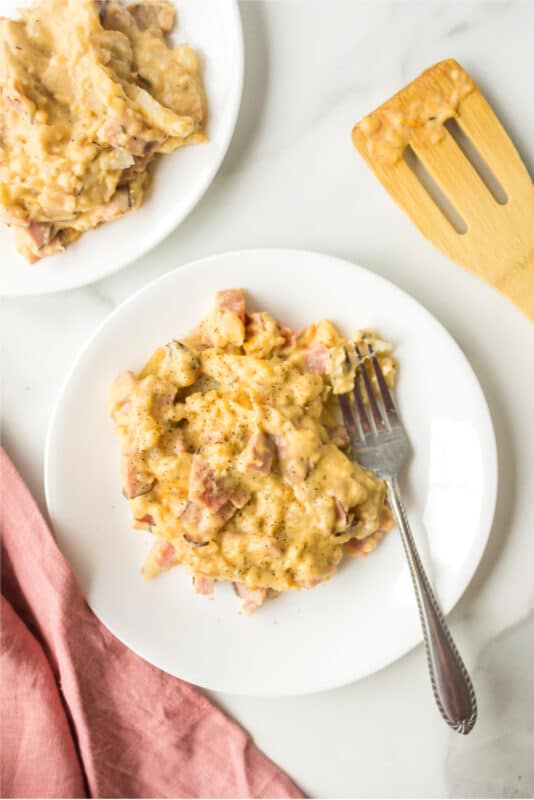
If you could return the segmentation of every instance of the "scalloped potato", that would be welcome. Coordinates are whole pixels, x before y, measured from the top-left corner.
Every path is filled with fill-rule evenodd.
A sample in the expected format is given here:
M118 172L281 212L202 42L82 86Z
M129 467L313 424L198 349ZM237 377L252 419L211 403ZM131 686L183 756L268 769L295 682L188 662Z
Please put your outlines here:
M342 337L326 319L297 334L264 312L246 314L243 290L219 291L214 310L185 341L175 340L156 350L140 373L127 372L118 377L111 390L110 408L121 447L123 488L133 513L134 527L150 529L156 540L142 570L147 578L181 563L193 574L197 593L211 594L215 580L233 582L248 614L273 593L316 586L333 575L345 551L366 556L392 524L383 481L348 458L348 437L341 423L336 393L347 391L355 372L354 341ZM372 336L386 379L393 386L396 368L390 347L367 332L357 334L360 345Z
M21 11L19 20L0 18L0 215L13 231L18 250L31 262L60 251L86 231L102 223L124 215L141 204L149 179L148 169L157 154L168 153L184 145L205 141L206 104L197 54L184 43L172 49L165 40L175 21L174 5L166 0L145 0L127 5L121 0L41 0Z

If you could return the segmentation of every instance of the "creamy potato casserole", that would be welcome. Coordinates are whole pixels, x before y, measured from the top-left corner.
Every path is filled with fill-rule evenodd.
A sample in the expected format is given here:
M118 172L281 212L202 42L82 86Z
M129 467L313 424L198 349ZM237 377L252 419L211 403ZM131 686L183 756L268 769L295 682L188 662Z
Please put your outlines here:
M86 231L140 206L149 178L148 167L158 153L169 153L182 145L205 141L206 105L197 56L185 43L173 48L165 41L175 22L174 5L166 0L147 0L126 4L121 0L40 0L21 12L19 20L0 18L0 215L13 230L18 250L31 262L60 251Z
M323 320L297 334L264 312L246 313L243 290L218 291L214 310L186 340L174 340L156 350L140 373L126 372L117 378L110 393L110 408L121 447L123 488L132 512L135 527L151 530L155 541L142 570L147 579L180 563L192 573L196 593L211 594L215 581L232 581L249 614L271 594L291 589L309 588L332 577L345 552L367 556L392 524L384 481L347 458L348 438L340 419L336 394L350 390L356 370L355 341L363 348L371 339L388 383L394 384L396 368L390 346L369 332L359 331L353 340L343 338L329 321Z

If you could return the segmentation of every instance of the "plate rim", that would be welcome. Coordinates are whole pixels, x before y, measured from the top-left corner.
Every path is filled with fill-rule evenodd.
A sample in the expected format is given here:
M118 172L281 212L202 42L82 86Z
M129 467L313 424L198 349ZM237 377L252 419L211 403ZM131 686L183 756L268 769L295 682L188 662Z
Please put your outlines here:
M158 233L152 236L148 235L145 240L146 244L133 256L123 260L119 258L117 265L112 269L101 273L97 270L95 276L88 280L67 279L61 286L55 286L49 289L33 288L31 284L28 288L0 288L0 297L13 298L51 295L90 286L116 273L145 256L162 242L187 219L211 186L226 156L236 129L242 101L244 85L245 51L243 24L238 0L225 0L233 17L238 47L236 49L236 90L229 105L230 112L228 118L230 122L220 142L220 146L204 181L198 184L197 190L192 195L185 212L178 221L169 221L169 224L157 229ZM76 274L74 269L71 274Z
M464 585L457 591L443 611L445 618L453 611L469 587L479 567L492 532L498 495L498 482L499 474L497 441L490 408L478 377L466 355L451 333L422 303L398 285L369 268L323 251L297 248L260 247L222 251L182 264L150 281L127 297L102 320L80 348L65 376L55 400L48 426L45 443L44 470L44 484L46 509L53 529L54 520L51 508L50 464L53 434L63 398L72 377L87 351L108 322L146 291L167 280L179 272L193 271L202 265L221 258L244 257L251 258L259 254L269 254L277 258L295 254L307 258L325 258L344 267L370 274L378 281L418 306L419 310L451 341L461 361L467 369L479 391L481 403L481 419L487 432L488 459L486 463L488 475L487 479L488 501L486 505L486 533L480 537L475 546L476 554L471 561L472 566L467 572ZM378 666L357 673L350 679L323 681L313 689L267 690L258 691L229 689L195 681L191 678L176 676L203 689L238 696L273 697L295 697L327 691L346 686L378 672L393 664L423 642L422 632L418 626L415 636L407 635L405 642L393 658L389 658ZM114 636L133 652L159 669L163 669L149 660L144 654L129 644L95 613L85 598L91 611ZM60 543L55 539L61 551Z

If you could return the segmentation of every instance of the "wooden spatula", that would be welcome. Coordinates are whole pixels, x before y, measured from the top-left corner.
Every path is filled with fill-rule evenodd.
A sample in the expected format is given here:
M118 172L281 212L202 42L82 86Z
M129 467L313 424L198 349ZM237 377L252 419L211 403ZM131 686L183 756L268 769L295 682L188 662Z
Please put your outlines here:
M428 239L454 261L468 268L500 290L534 321L534 186L524 164L499 120L471 78L456 61L450 59L434 65L385 103L355 125L352 135L354 144L386 189ZM482 176L465 154L468 150L460 146L462 137L451 133L454 124L470 140L505 192L505 197L497 201ZM421 181L413 159L422 165L465 223L460 233L461 223L454 225Z

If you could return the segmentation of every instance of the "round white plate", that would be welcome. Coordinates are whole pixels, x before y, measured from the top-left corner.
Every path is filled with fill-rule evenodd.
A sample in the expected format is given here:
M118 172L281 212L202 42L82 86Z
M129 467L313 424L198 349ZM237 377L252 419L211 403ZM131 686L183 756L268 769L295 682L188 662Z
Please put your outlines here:
M208 143L184 148L158 159L151 187L142 206L134 212L86 233L64 252L31 265L16 251L11 231L0 222L0 295L26 295L48 293L82 286L98 280L139 258L166 237L193 209L213 180L227 150L236 124L243 84L243 38L237 0L175 0L177 11L177 24L174 34L175 42L187 42L202 55L204 66L204 78L208 102ZM18 7L29 4L29 0L1 0L1 15L16 17Z
M400 365L399 404L415 453L402 481L414 533L445 612L452 608L467 586L479 562L490 531L496 498L497 466L495 440L487 405L474 373L453 339L423 307L395 286L362 268L325 255L289 250L253 250L217 255L178 269L147 286L115 310L99 328L77 358L58 399L47 439L45 477L48 510L61 548L76 571L89 604L106 626L129 647L162 669L203 687L239 694L272 695L307 693L345 684L385 666L422 639L414 597L398 532L392 532L368 559L348 559L331 581L309 591L288 592L247 618L238 613L239 604L229 584L218 584L213 599L193 595L190 576L179 567L149 583L140 578L140 566L150 544L150 534L131 530L129 509L121 494L118 447L105 403L112 378L125 369L139 370L156 346L184 335L211 309L216 289L244 286L250 309L265 309L288 325L298 328L326 316L349 335L358 327L374 327L393 342Z

